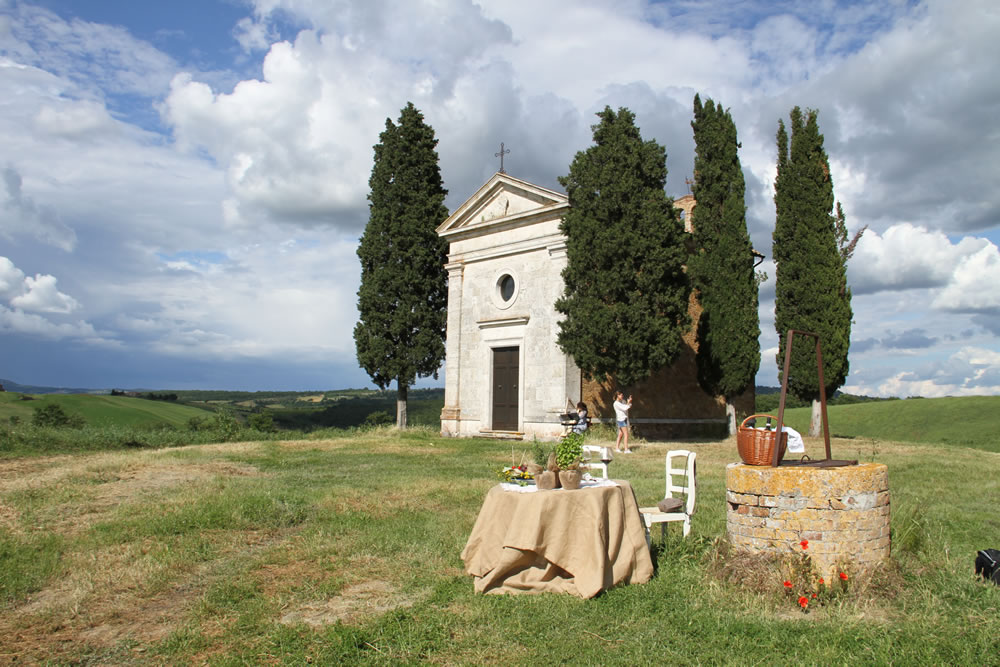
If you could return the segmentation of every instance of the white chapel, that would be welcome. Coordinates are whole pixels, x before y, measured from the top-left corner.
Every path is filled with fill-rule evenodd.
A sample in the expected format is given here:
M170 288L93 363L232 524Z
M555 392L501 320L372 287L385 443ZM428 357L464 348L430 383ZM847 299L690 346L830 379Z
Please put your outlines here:
M570 205L566 195L513 177L500 170L436 229L450 244L448 263L448 297L445 375L445 401L441 416L441 433L447 436L556 439L563 433L560 415L583 399L595 420L611 421L613 388L606 382L584 379L572 358L561 350L556 340L561 316L553 306L565 289L561 273L567 262L565 238L559 226ZM724 400L703 393L696 381L694 325L679 358L672 366L655 374L638 392L631 422L647 434L694 434L726 423ZM673 202L681 210L687 232L691 230L691 212L695 203L689 194ZM689 310L696 324L700 310L693 295ZM740 401L744 410L753 406L753 389Z
M567 401L580 401L581 375L572 359L556 345L558 314L553 305L563 292L562 270L566 264L566 243L558 226L569 204L566 195L515 178L499 171L439 226L438 233L449 241L447 338L445 372L445 403L441 418L442 434L455 436L520 435L549 439L561 434L559 415L567 410Z

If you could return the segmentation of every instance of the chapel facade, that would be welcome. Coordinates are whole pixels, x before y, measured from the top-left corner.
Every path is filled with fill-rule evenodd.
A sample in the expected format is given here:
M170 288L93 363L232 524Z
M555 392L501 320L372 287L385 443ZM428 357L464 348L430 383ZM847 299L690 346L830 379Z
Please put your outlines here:
M441 434L448 436L556 439L563 433L560 416L582 399L588 405L593 421L613 422L613 388L608 381L586 380L572 359L556 344L560 315L553 304L563 293L562 269L567 265L566 240L559 227L569 203L566 195L517 179L502 171L495 174L437 228L438 234L449 241L447 330L445 370L445 402L441 417ZM705 393L697 383L695 358L698 305L693 294L689 306L694 325L684 337L684 348L678 360L635 390L630 420L638 434L648 437L681 437L725 430L725 400ZM685 230L689 231L694 200L688 195L674 202L684 213ZM737 400L737 413L749 414L753 407L753 388Z

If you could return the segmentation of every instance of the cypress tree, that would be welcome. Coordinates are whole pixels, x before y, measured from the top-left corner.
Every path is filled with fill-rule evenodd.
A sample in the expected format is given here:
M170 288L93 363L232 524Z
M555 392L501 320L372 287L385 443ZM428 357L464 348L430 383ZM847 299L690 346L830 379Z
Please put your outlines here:
M840 206L834 214L833 182L817 121L817 110L807 110L805 114L796 106L790 113L791 140L781 119L777 135L778 160L775 187L776 222L773 238L773 250L776 266L775 326L779 337L778 366L783 368L786 330L793 329L816 333L821 337L825 388L828 397L845 382L849 370L848 357L852 312L846 278L846 262L850 254L845 247L846 228ZM788 382L789 391L798 398L814 402L810 434L819 435L819 386L814 344L806 338L793 346Z
M745 220L745 184L739 157L736 127L728 110L708 99L704 105L696 94L692 125L695 142L695 155L693 195L696 201L692 218L696 251L688 264L702 310L697 329L698 350L697 361L699 383L706 392L726 398L730 434L736 431L736 417L732 399L753 385L760 361L758 298L758 285L753 266L752 247Z
M564 315L556 340L587 377L610 378L621 386L636 384L673 361L681 349L683 335L690 323L687 310L690 288L684 269L683 229L670 199L665 195L666 155L664 148L652 140L644 142L629 110L621 107L617 113L608 107L597 114L601 121L592 127L595 145L576 154L566 177L560 177L571 206L560 227L567 238L567 265L563 271L565 293L556 303L556 309Z
M447 193L442 184L433 130L411 102L402 109L397 126L389 118L374 151L374 164L369 183L370 217L357 252L361 265L361 283L358 293L359 320L354 331L358 362L383 391L394 380L397 384L397 426L406 427L407 391L417 377L436 376L444 355L447 296L445 264L448 244L436 234L436 228L449 214L443 202Z

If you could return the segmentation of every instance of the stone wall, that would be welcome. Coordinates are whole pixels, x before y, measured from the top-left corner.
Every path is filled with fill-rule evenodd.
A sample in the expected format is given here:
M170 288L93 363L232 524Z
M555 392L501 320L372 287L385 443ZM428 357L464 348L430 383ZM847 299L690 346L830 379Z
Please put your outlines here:
M772 553L782 555L802 552L799 541L808 540L808 554L821 575L833 577L835 568L844 568L856 572L867 570L877 563L887 560L890 554L890 501L887 468L884 464L871 463L831 468L794 466L768 467L735 463L727 466L727 531L730 542L735 549L755 553Z
M728 434L724 398L707 394L698 383L696 359L697 349L696 331L701 309L696 296L693 292L688 303L692 326L684 335L681 353L672 365L656 373L647 381L636 387L622 387L627 396L630 391L634 399L630 417L634 435L646 438L724 437ZM606 379L602 381L583 379L582 399L588 406L594 418L614 423L613 407L615 387ZM754 412L755 391L752 385L734 401L737 417L737 423Z

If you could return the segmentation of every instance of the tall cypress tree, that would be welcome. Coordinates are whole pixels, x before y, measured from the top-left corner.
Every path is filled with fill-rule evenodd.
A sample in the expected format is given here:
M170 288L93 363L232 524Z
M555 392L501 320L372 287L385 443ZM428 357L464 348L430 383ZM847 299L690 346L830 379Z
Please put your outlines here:
M773 238L773 250L776 266L775 326L780 340L777 358L779 369L783 367L787 329L795 329L819 334L822 342L823 370L826 394L830 395L845 382L849 370L848 353L852 317L851 298L846 279L846 263L850 253L845 251L846 229L839 205L835 214L833 187L828 158L823 147L823 137L818 130L817 111L808 109L805 116L798 106L790 112L791 141L781 119L777 135L778 160L775 187L776 222ZM788 382L789 391L799 398L814 402L810 434L819 435L819 384L814 346L810 341L803 340L793 346Z
M760 362L758 298L758 285L753 267L752 247L745 220L745 184L739 157L736 127L728 110L708 99L704 105L696 94L692 125L695 141L693 229L696 251L688 264L702 309L697 330L698 349L697 362L699 383L706 392L725 397L731 434L736 432L736 416L732 400L753 385Z
M673 361L681 349L683 335L690 323L687 310L690 287L684 269L683 228L664 189L666 174L666 150L654 141L642 141L633 113L622 107L617 113L609 107L597 114L601 121L592 127L595 145L575 155L568 174L559 181L566 188L571 206L560 227L567 238L567 265L563 272L565 292L555 306L564 316L557 339L562 349L571 356L587 377L610 377L621 386L636 384Z
M354 332L358 360L377 386L384 390L394 379L397 384L397 426L406 427L407 390L418 376L436 376L445 352L447 294L445 265L448 244L436 234L436 227L449 215L444 203L447 191L443 188L433 130L411 102L402 109L397 126L389 118L374 151L374 164L369 183L370 217L357 252L362 268L358 300L359 320Z

